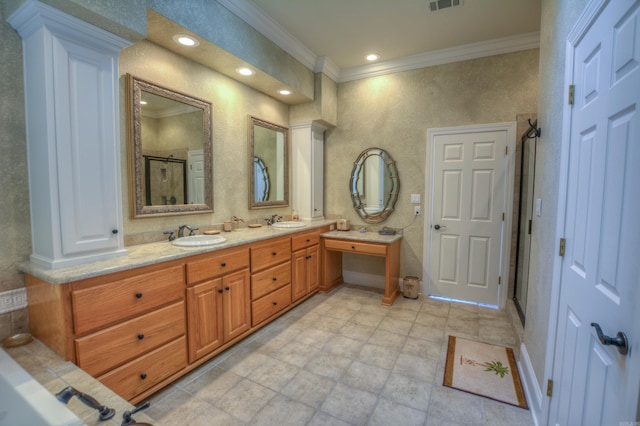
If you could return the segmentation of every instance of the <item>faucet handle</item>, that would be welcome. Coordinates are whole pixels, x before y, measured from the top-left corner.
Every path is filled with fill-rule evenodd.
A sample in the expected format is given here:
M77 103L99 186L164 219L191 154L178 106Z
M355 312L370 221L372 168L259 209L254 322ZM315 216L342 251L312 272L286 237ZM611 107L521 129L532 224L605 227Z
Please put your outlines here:
M197 227L195 228L190 228L189 231L190 229L189 235L191 236L196 235L195 232L196 231L200 229Z
M174 241L175 239L174 231L164 231L163 234L165 235L169 235L168 239L170 240L168 241Z

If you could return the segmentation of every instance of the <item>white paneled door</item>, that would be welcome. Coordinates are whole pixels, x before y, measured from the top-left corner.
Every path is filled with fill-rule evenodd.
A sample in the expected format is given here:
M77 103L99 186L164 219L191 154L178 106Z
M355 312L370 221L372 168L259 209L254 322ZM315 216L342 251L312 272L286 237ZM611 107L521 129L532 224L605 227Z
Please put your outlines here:
M499 291L502 272L503 236L504 223L507 195L508 170L507 149L509 138L513 139L513 124L505 126L482 126L475 128L458 128L432 133L429 137L431 156L428 167L432 170L431 195L432 204L426 224L427 240L426 259L429 295L496 306L500 305Z
M561 268L559 305L553 371L554 387L551 400L550 424L567 425L606 425L637 424L640 385L640 246L640 1L612 0L591 3L569 38L571 44L569 64L572 82L575 86L575 99L571 112L564 224L565 251ZM627 339L625 352L623 335L618 333L624 333ZM604 337L599 338L597 323ZM604 335L615 339L610 342Z

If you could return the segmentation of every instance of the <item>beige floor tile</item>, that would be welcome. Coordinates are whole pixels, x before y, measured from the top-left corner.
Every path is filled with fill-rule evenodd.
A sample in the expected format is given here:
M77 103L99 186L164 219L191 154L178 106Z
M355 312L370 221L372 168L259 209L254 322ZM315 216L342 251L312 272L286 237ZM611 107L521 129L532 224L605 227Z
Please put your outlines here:
M380 323L386 316L382 314L363 311L362 310L357 313L351 318L351 322L357 323L358 324L370 326L377 327Z
M401 404L423 411L428 410L432 384L394 373L392 373L386 383L381 395L391 401Z
M484 413L483 424L487 426L509 426L513 425L524 426L533 426L534 424L530 411L521 408L502 403L496 402L489 400L484 400Z
M370 414L374 408L378 398L372 393L360 390L338 383L321 406L322 411L334 417L354 425L362 425L366 424Z
M483 398L479 397L457 390L440 386L434 386L432 390L430 403L428 408L427 415L461 424L471 424L476 425L481 424L483 417Z
M308 424L307 426L351 426L350 424L329 415L323 412L317 411L314 416Z
M267 403L257 415L251 420L251 424L257 426L296 426L305 425L314 415L315 409L307 406L301 403L281 395L277 395Z
M347 320L330 317L323 317L319 322L313 325L313 328L333 333L338 333L341 328L347 323Z
M211 404L220 398L229 390L242 380L242 377L232 372L216 367L195 378L195 379L182 385L181 388L188 393Z
M319 353L309 361L305 367L305 370L315 374L335 380L337 380L343 375L345 370L351 364L352 359L327 353Z
M400 353L398 349L379 346L367 343L362 348L358 357L358 360L364 363L374 366L389 370L392 369Z
M365 342L356 340L340 335L336 335L323 346L323 350L335 355L341 356L352 359L356 358Z
M356 361L354 361L347 369L342 377L341 376L340 382L348 386L375 394L378 394L383 388L391 371L382 368Z
M384 330L376 330L376 332L369 338L368 343L376 345L400 350L404 345L407 339L406 336Z
M352 339L360 341L365 342L371 337L376 330L376 326L371 326L359 324L353 322L349 322L339 330L339 334Z
M404 335L408 335L413 325L413 322L401 320L389 315L379 324L378 329L380 330L384 330Z
M191 418L196 416L202 411L211 406L204 401L180 389L175 389L174 392L165 395L162 399L155 401L145 410L145 414L154 419L159 421L163 424L184 424Z
M392 401L382 398L380 398L376 407L367 425L374 426L386 426L391 425L414 426L419 426L423 425L426 419L426 413L415 409L404 406Z
M264 362L253 370L247 377L249 379L275 391L279 391L281 389L297 374L298 368L292 365L273 358L266 358Z
M414 310L400 309L391 308L387 316L394 319L403 321L412 322L414 321L417 315L418 311Z
M237 418L245 422L249 422L273 397L276 393L272 390L249 380L244 379L231 389L221 398L216 401L215 406Z
M443 343L435 342L409 336L406 340L401 352L423 358L427 358L437 360L439 359L442 349Z
M317 408L325 399L335 385L335 381L303 370L301 370L296 375L281 391L282 394L310 406Z
M209 406L196 415L190 418L188 421L189 426L210 426L214 425L237 426L241 426L246 424L227 413L213 406ZM188 423L170 423L173 424L186 424Z
M430 383L434 380L436 373L437 361L426 358L422 358L407 354L401 353L398 358L394 367L393 372L399 374L419 380Z
M441 345L444 339L445 329L414 323L409 335L411 337L430 341Z
M297 367L302 368L309 362L312 357L316 355L319 349L317 347L297 341L294 341L287 343L277 351L271 354L272 357L293 365Z
M326 342L333 338L336 334L332 332L316 329L318 328L308 328L305 332L300 334L296 337L295 341L306 345L318 348L322 348Z

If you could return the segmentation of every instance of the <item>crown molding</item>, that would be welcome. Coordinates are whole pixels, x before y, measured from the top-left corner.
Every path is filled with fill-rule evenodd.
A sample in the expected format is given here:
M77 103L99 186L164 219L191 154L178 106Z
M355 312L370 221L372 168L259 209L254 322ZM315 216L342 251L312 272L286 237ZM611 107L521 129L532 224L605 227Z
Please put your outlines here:
M540 32L533 32L525 34L464 45L420 54L364 66L342 69L338 81L339 83L428 67L433 66L502 54L538 48L540 43Z
M317 55L300 42L281 26L263 11L252 3L246 0L216 0L223 6L270 40L305 66L311 70L315 69L317 59Z
M349 68L341 69L327 57L323 56L319 57L306 47L263 11L248 0L216 0L222 5L285 51L312 71L324 73L333 80L339 83L428 67L438 65L519 51L539 48L540 40L540 32L535 32L454 47L372 64Z

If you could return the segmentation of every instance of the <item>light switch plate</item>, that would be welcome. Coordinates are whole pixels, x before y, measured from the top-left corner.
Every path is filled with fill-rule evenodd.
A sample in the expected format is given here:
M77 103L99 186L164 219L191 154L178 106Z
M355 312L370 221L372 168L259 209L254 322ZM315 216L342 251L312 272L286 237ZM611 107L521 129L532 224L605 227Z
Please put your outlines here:
M541 198L537 198L535 202L535 213L539 218L541 215L542 200Z
M411 194L411 203L414 204L420 204L421 202L421 195L419 194Z

